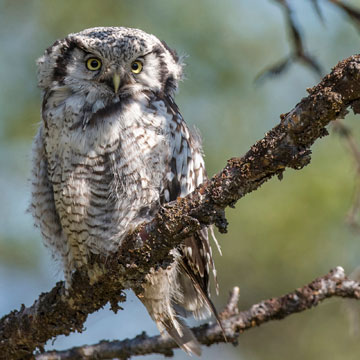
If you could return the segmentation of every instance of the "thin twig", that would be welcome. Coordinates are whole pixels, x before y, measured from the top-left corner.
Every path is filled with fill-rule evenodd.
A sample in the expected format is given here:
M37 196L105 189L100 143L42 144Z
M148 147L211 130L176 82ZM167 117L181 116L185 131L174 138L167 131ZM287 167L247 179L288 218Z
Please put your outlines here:
M356 165L356 176L355 187L352 205L346 216L346 221L351 227L354 230L358 233L360 233L360 224L358 219L359 215L360 207L360 148L353 135L351 129L347 126L340 120L336 120L333 125L334 130L344 139L347 146L349 150Z
M339 297L360 300L360 283L346 277L342 267L337 267L324 276L316 279L307 285L283 296L266 300L254 305L250 309L239 312L237 305L239 297L239 288L233 288L227 305L222 313L222 323L228 339L235 343L240 333L273 320L280 320L290 315L310 309L326 299L333 297ZM158 353L168 356L173 356L173 350L178 347L172 339L159 336L150 337L143 333L134 338L121 341L103 341L95 345L78 347L63 351L52 351L36 356L36 360L50 360L103 359L117 358L122 359L128 359L134 356ZM208 345L224 341L221 330L217 323L201 325L192 329L198 340L204 345Z
M235 314L239 313L238 305L240 296L240 288L238 287L234 287L230 293L228 302L224 309L223 309L219 315L220 319L226 319Z
M294 13L289 0L274 0L283 7L288 30L290 37L290 44L292 48L291 52L288 56L277 63L264 70L257 75L256 81L260 81L268 77L281 74L294 62L298 61L308 67L319 76L322 76L323 71L320 65L314 57L306 50L302 32L299 25L296 20ZM321 19L322 19L320 9L316 1L312 0L313 4Z
M332 3L336 6L344 11L354 23L357 27L359 31L360 29L360 13L359 9L356 8L339 0L327 0Z

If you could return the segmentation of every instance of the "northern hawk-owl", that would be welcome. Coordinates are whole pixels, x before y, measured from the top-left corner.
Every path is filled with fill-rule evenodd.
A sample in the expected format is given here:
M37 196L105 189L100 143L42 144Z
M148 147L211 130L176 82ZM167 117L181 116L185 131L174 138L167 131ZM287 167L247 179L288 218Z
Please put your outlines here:
M38 61L38 82L43 94L42 120L33 145L32 200L31 208L36 223L40 228L45 243L62 260L66 284L70 288L72 271L87 264L89 254L108 254L118 248L126 235L140 224L150 220L162 204L187 195L203 182L206 176L200 140L196 132L191 132L184 121L173 99L174 94L182 77L182 63L176 53L156 37L137 29L118 27L99 27L68 35L65 39L56 41ZM194 336L180 318L191 313L197 318L207 317L213 309L209 296L209 272L213 271L216 280L216 274L209 242L208 228L204 227L200 232L184 241L182 245L172 250L174 261L167 269L153 270L147 275L140 298L162 334L166 330L179 346L189 353L200 354L200 347ZM90 281L96 275L89 271Z

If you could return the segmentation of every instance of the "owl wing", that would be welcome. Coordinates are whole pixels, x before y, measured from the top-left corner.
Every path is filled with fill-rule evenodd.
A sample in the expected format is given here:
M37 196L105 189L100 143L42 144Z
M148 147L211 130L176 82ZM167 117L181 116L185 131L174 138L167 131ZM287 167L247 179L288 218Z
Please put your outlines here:
M32 189L31 196L31 203L29 209L33 216L35 221L35 225L39 227L41 231L45 245L50 247L54 255L61 253L63 260L67 251L66 244L60 221L55 205L53 188L48 177L48 163L46 155L44 141L43 126L41 125L35 138L33 144L33 157L31 177L31 185Z
M195 188L207 179L201 146L200 135L190 132L179 111L177 106L169 95L164 100L168 114L172 114L172 118L170 126L172 139L171 159L165 187L162 198L165 202L174 201L179 197L183 197L195 190ZM209 242L209 228L204 226L202 229L189 238L185 239L179 250L181 255L179 281L184 296L179 306L185 310L182 314L186 315L189 311L197 318L207 318L212 312L217 318L217 313L210 299L209 274L211 269L212 270L217 290L218 288L215 267L212 254L211 246ZM210 232L213 234L211 227Z

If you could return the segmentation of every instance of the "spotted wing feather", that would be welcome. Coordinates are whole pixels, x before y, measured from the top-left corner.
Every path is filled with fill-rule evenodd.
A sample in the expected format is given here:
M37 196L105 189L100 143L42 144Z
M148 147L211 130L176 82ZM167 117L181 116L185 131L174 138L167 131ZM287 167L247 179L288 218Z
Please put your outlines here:
M179 279L184 297L179 305L184 308L185 313L191 312L196 318L207 318L211 312L216 316L216 311L209 297L210 293L209 278L210 269L212 270L217 288L216 272L209 241L208 228L204 227L193 236L186 239L180 247L181 260L180 264L181 268ZM176 105L171 97L166 97L165 102L168 113L172 114L172 136L175 141L173 142L172 157L170 164L170 174L164 192L168 195L164 197L166 201L172 201L177 199L177 197L184 197L190 193L207 178L202 154L200 138L196 133L190 133Z

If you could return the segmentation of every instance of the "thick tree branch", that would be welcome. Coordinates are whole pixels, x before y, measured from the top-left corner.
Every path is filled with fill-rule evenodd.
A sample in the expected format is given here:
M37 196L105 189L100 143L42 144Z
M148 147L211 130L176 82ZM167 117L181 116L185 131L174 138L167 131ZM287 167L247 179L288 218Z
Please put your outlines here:
M360 55L355 55L341 62L314 88L308 89L309 95L303 99L289 113L282 115L280 123L270 131L241 158L231 158L224 169L185 198L163 207L152 221L129 236L122 244L118 252L105 258L98 257L90 259L89 267L106 267L107 273L94 284L89 283L86 271L78 271L74 274L73 287L65 296L64 285L61 281L48 293L41 294L38 300L30 307L23 306L19 311L14 311L0 319L0 358L22 359L31 358L35 348L42 348L48 339L61 334L68 334L73 331L81 331L87 315L99 309L110 301L113 311L119 309L118 302L125 299L122 290L130 287L141 291L141 283L147 271L154 266L166 266L171 260L169 250L200 228L201 224L206 225L215 223L221 231L226 232L226 224L222 211L248 193L255 190L275 175L280 177L287 166L299 170L310 162L310 147L315 140L327 134L325 127L330 121L344 117L350 105L356 114L360 108Z
M313 307L325 299L332 297L338 297L360 299L360 283L349 279L345 275L343 268L337 267L324 276L316 279L307 285L283 296L266 300L254 305L250 309L239 312L237 305L239 298L239 288L234 288L230 295L229 303L220 315L228 340L236 343L239 333L272 320L280 320L292 314L304 311ZM159 336L148 337L145 332L135 338L111 342L103 341L95 345L78 347L63 351L52 351L37 356L36 360L62 360L89 359L107 359L111 358L128 359L133 356L152 354L156 353L171 356L177 345L172 339ZM201 343L208 346L215 343L224 342L221 330L217 323L201 325L192 329Z

